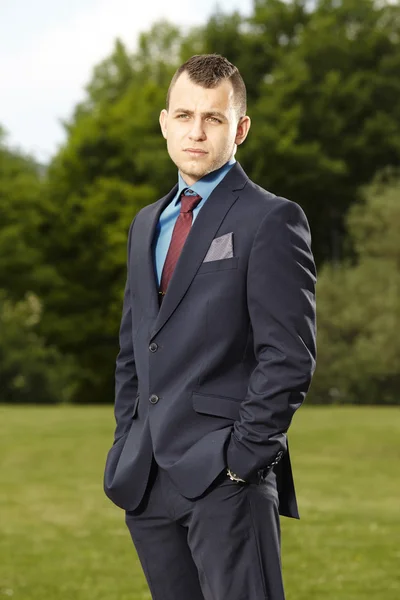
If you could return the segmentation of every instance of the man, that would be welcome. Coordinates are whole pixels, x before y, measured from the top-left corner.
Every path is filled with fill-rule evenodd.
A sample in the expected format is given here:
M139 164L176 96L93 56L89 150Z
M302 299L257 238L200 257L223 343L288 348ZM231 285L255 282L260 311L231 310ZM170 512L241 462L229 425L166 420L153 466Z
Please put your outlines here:
M220 55L196 55L179 68L172 80L160 122L170 157L178 168L178 183L166 196L139 211L131 225L128 238L128 267L120 334L120 350L116 363L115 438L107 457L104 484L107 497L126 511L126 521L154 600L284 600L281 570L279 514L298 517L286 434L293 415L305 397L315 366L315 267L310 246L310 233L305 214L297 204L268 192L251 182L235 158L236 148L246 140L251 122L246 113L246 88L236 67Z

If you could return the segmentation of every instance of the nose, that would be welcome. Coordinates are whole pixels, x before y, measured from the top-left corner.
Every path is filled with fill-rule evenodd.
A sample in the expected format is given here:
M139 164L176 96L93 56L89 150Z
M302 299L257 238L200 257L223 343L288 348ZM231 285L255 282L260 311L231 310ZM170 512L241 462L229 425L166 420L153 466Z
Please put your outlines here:
M199 117L193 120L193 126L189 134L189 138L192 140L196 141L200 141L205 139L206 135L204 130L202 118L199 115Z

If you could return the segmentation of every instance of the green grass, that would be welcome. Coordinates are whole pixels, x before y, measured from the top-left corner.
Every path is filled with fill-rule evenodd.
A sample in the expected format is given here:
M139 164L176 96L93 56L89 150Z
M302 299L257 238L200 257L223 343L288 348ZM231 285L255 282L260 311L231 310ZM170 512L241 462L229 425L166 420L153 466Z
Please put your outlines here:
M112 438L113 420L111 407L1 407L0 412L0 520L0 597L29 600L150 600L147 585L124 522L124 514L103 495L102 480L105 455ZM301 515L301 521L282 519L283 561L287 600L398 600L400 596L400 484L399 480L400 436L400 410L395 408L329 408L304 406L296 415L291 430L291 450Z

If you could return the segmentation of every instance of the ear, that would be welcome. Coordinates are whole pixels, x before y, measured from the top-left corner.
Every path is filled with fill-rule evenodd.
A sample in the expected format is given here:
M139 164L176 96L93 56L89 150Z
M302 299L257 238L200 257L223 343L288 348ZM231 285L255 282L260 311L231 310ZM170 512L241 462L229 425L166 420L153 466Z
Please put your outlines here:
M167 118L168 114L166 109L163 109L160 114L159 121L163 137L166 139L167 139Z
M239 121L236 134L235 143L238 145L242 144L245 140L248 134L251 124L251 120L249 116L243 116Z

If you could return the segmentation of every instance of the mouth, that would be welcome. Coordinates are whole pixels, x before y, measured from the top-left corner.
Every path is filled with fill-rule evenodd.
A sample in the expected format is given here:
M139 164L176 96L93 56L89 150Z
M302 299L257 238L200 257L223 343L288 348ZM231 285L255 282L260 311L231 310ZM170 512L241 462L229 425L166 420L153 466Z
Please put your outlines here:
M192 148L188 148L183 151L190 156L195 157L201 157L206 155L207 153L207 152L197 149Z

